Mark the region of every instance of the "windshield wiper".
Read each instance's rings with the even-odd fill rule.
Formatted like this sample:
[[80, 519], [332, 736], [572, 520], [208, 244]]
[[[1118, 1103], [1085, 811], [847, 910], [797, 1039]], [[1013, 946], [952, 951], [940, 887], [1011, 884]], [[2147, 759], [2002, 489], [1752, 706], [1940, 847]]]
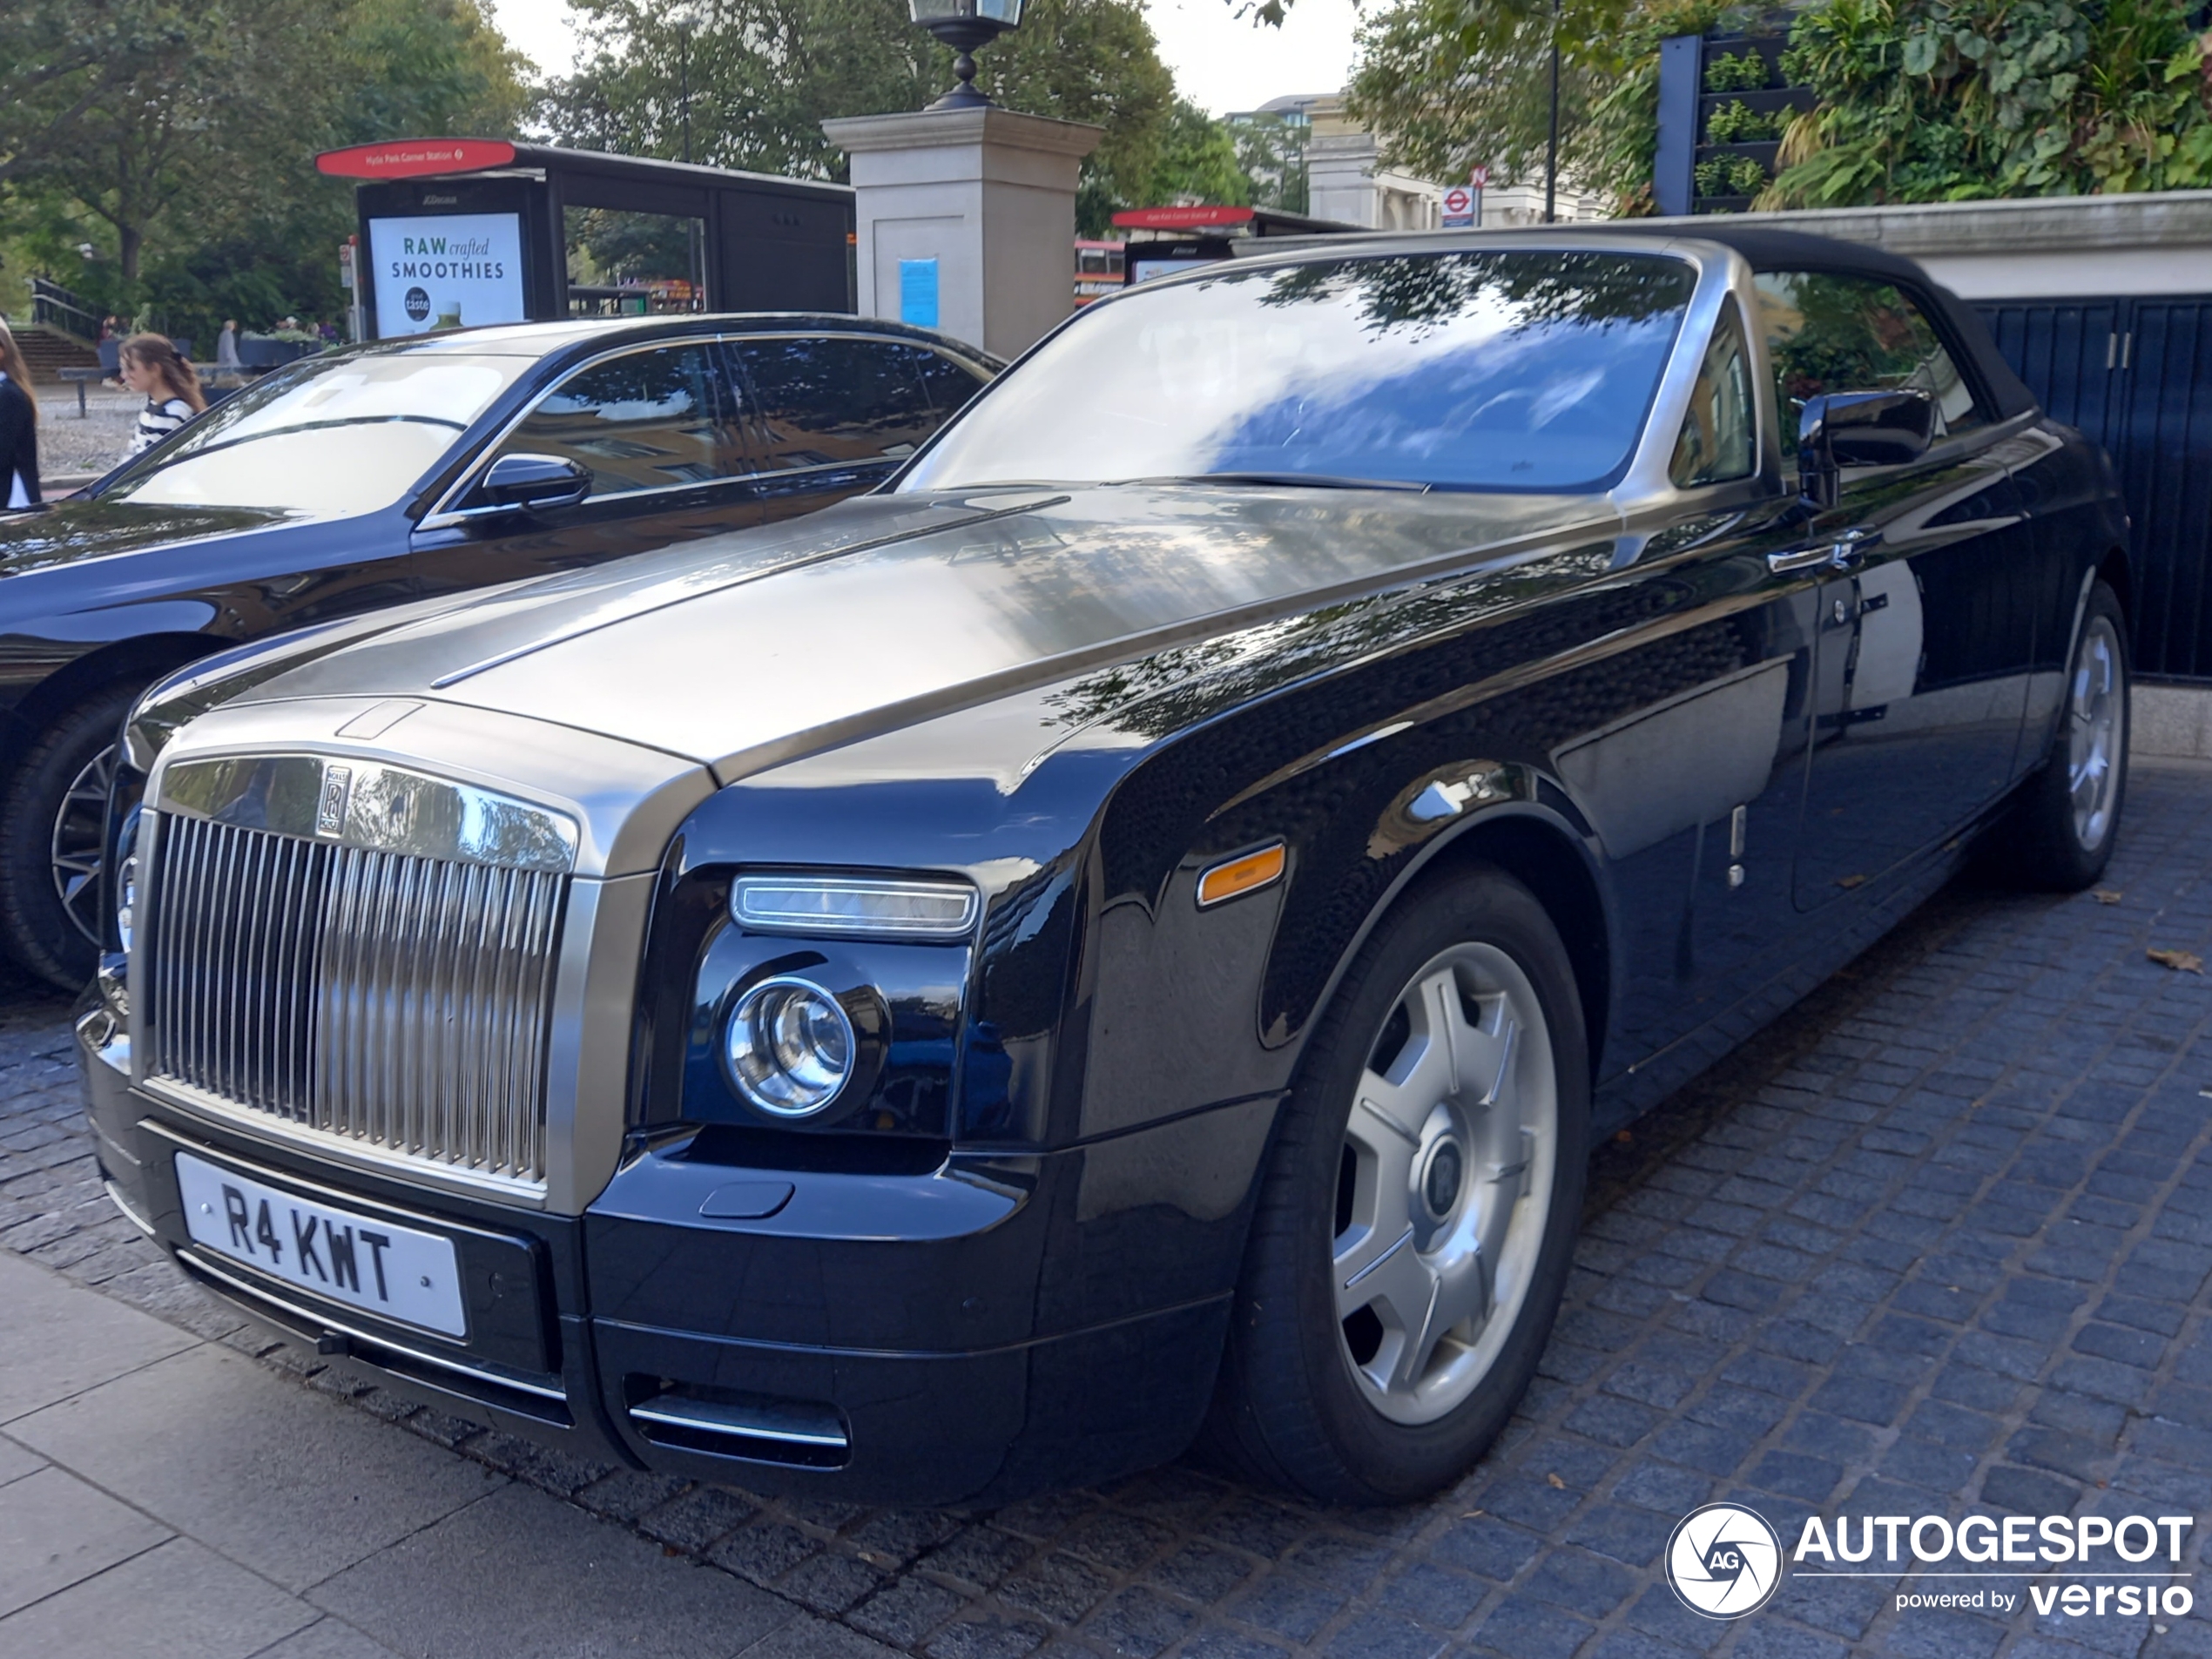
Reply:
[[1236, 484], [1302, 487], [1334, 489], [1376, 489], [1426, 494], [1432, 486], [1420, 482], [1315, 474], [1291, 471], [1229, 471], [1198, 475], [1165, 475], [1103, 481], [1107, 487], [1128, 486]]

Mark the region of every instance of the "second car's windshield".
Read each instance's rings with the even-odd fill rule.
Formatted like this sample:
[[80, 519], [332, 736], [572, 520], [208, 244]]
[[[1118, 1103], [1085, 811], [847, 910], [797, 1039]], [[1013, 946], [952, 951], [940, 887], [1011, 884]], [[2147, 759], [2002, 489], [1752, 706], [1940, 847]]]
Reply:
[[391, 503], [436, 462], [463, 429], [536, 360], [526, 356], [470, 356], [425, 352], [381, 355], [344, 355], [311, 361], [275, 375], [212, 407], [153, 457], [104, 492], [106, 498], [148, 504], [250, 507], [337, 515], [369, 511]]
[[1514, 490], [1590, 489], [1610, 482], [1629, 460], [1696, 280], [1691, 266], [1673, 256], [1587, 252], [1502, 251], [1355, 258], [1284, 266], [1224, 267], [1220, 275], [1117, 297], [1079, 319], [980, 399], [910, 473], [900, 487], [910, 491], [1003, 482], [1102, 482], [1230, 475]]

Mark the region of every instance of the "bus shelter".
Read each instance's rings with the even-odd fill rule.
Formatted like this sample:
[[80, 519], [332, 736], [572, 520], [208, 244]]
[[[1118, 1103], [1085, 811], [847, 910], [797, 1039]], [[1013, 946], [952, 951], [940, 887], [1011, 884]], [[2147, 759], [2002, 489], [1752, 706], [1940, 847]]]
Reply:
[[437, 138], [381, 142], [325, 152], [316, 158], [321, 173], [355, 180], [360, 252], [354, 265], [365, 338], [387, 338], [487, 323], [672, 311], [853, 311], [853, 193], [849, 186], [673, 162], [499, 140]]

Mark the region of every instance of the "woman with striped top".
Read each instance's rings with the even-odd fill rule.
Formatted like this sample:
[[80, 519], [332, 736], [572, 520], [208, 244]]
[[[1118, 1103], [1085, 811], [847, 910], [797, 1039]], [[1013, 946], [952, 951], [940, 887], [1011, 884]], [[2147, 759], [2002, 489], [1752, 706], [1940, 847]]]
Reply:
[[118, 355], [121, 375], [129, 388], [146, 395], [147, 403], [140, 414], [125, 460], [153, 446], [207, 407], [194, 368], [179, 354], [171, 340], [157, 334], [143, 333], [131, 336], [121, 346]]

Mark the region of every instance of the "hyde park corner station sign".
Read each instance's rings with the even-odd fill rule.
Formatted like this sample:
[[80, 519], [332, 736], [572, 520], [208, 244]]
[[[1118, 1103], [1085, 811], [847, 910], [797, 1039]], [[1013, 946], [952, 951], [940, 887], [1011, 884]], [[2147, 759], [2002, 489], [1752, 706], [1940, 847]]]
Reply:
[[374, 278], [375, 326], [378, 338], [394, 338], [445, 329], [526, 320], [520, 215], [511, 213], [455, 214], [370, 219], [368, 225]]

